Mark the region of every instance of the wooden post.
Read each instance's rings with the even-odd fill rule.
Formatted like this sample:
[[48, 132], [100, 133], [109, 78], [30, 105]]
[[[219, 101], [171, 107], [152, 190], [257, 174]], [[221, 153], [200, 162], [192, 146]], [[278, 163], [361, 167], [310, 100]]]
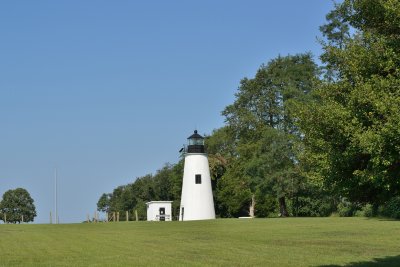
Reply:
[[136, 209], [135, 211], [135, 218], [137, 222], [138, 220], [138, 214]]
[[52, 212], [50, 210], [50, 224], [52, 224]]
[[119, 212], [117, 212], [117, 222], [119, 222], [119, 218], [120, 216]]
[[126, 221], [128, 222], [129, 221], [129, 217], [127, 216], [129, 216], [129, 212], [127, 210], [126, 213]]
[[7, 223], [7, 217], [5, 212], [4, 217], [4, 223]]
[[90, 223], [90, 218], [88, 217], [90, 217], [88, 213], [87, 216], [87, 223]]
[[24, 222], [24, 217], [25, 216], [21, 215], [21, 220], [23, 224]]
[[116, 212], [113, 212], [113, 222], [117, 221], [116, 220]]
[[108, 213], [106, 211], [106, 221], [107, 223], [109, 218], [108, 217]]

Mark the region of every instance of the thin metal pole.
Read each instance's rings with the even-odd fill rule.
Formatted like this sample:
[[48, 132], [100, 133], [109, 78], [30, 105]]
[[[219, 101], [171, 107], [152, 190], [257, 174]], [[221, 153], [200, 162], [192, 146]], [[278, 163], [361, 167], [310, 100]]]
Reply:
[[55, 223], [58, 224], [59, 222], [58, 217], [58, 213], [57, 192], [58, 194], [57, 189], [57, 168], [55, 168]]

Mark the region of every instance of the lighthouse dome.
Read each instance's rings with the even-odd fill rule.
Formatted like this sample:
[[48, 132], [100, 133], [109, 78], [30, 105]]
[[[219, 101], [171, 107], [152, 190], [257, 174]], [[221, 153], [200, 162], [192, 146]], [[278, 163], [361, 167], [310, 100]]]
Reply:
[[204, 137], [203, 137], [199, 134], [198, 133], [196, 129], [193, 134], [189, 137], [188, 138], [187, 137], [188, 141], [187, 153], [205, 153], [204, 142]]

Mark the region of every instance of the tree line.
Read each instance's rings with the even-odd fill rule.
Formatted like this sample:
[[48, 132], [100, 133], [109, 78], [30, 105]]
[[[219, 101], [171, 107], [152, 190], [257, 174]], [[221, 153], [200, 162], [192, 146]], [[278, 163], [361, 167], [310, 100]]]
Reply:
[[[400, 3], [396, 0], [345, 0], [328, 13], [326, 24], [321, 26], [322, 65], [318, 66], [310, 53], [283, 56], [279, 56], [260, 66], [254, 77], [242, 79], [235, 95], [235, 100], [222, 111], [226, 124], [206, 137], [217, 217], [254, 216], [258, 217], [279, 216], [326, 216], [336, 213], [342, 216], [362, 215], [367, 216], [382, 215], [400, 219]], [[97, 209], [108, 212], [137, 209], [143, 219], [146, 215], [145, 202], [152, 200], [173, 200], [173, 216], [178, 216], [183, 168], [183, 160], [175, 164], [168, 164], [154, 174], [141, 177], [131, 184], [118, 187], [111, 193], [101, 195]]]

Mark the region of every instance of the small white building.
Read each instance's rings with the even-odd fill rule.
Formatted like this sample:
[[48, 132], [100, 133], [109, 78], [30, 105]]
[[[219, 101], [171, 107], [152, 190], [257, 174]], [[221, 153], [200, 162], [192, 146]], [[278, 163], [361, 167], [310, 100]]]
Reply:
[[151, 201], [146, 203], [147, 209], [147, 221], [172, 221], [172, 201]]

